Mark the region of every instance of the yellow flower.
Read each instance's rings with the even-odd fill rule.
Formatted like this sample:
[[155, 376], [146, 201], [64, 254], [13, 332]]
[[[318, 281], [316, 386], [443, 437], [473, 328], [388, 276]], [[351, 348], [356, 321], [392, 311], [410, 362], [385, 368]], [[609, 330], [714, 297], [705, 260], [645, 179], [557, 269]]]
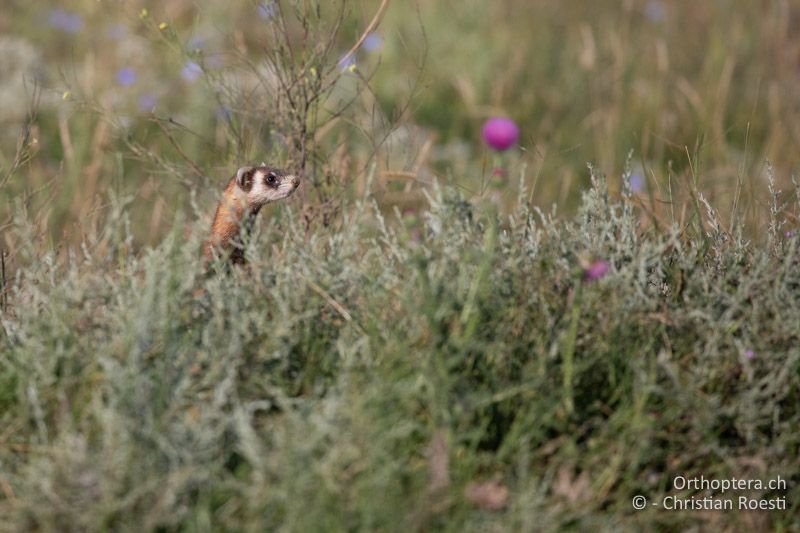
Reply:
[[167, 29], [168, 25], [167, 23], [163, 22], [159, 24], [158, 28], [163, 31], [163, 30]]
[[148, 10], [145, 8], [143, 8], [140, 13], [140, 18], [143, 19], [147, 18], [148, 16]]
[[357, 65], [354, 63], [348, 66], [348, 71], [352, 73], [355, 73], [357, 70]]
[[62, 99], [64, 100], [68, 100], [71, 96], [73, 94], [69, 91], [65, 91], [62, 95]]

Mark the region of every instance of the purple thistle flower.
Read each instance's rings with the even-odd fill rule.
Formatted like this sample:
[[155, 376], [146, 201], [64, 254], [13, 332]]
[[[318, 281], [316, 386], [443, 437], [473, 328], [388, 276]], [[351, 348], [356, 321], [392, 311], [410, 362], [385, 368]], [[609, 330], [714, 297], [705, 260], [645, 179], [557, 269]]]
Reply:
[[203, 73], [202, 68], [196, 62], [192, 61], [187, 61], [181, 71], [181, 75], [184, 80], [190, 83], [192, 83], [198, 79]]
[[383, 44], [383, 39], [378, 33], [372, 32], [367, 35], [362, 45], [365, 50], [369, 52], [373, 52], [378, 51], [382, 48]]
[[488, 120], [484, 125], [482, 131], [483, 140], [491, 148], [498, 151], [504, 151], [515, 145], [519, 137], [519, 129], [513, 121], [507, 118], [495, 117]]
[[136, 73], [134, 69], [130, 67], [124, 67], [117, 72], [116, 79], [118, 84], [124, 87], [129, 87], [135, 84], [137, 79]]
[[609, 263], [604, 260], [599, 260], [592, 263], [585, 268], [584, 269], [584, 280], [590, 282], [594, 282], [601, 279], [609, 272], [610, 268]]
[[794, 232], [789, 230], [788, 230], [784, 232], [784, 236], [786, 239], [790, 239], [794, 236]]
[[158, 98], [152, 93], [148, 92], [140, 96], [138, 100], [137, 105], [138, 109], [143, 112], [149, 112], [153, 110], [157, 104]]
[[752, 360], [755, 356], [755, 354], [753, 350], [751, 349], [747, 349], [744, 354], [745, 356], [748, 360]]
[[76, 34], [80, 32], [83, 27], [83, 19], [78, 15], [60, 8], [51, 11], [48, 18], [49, 25], [54, 28], [70, 34]]

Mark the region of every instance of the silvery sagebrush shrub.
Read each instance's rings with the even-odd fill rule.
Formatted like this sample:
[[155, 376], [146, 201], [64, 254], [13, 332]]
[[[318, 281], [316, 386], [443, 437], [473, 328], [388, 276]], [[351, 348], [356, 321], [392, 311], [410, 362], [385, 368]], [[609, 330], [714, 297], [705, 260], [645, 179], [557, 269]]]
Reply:
[[[662, 232], [642, 231], [626, 185], [616, 199], [595, 171], [576, 217], [562, 220], [521, 203], [511, 216], [499, 216], [491, 205], [468, 201], [448, 187], [432, 186], [420, 231], [409, 229], [366, 197], [344, 210], [339, 225], [307, 234], [290, 205], [278, 206], [269, 225], [261, 225], [248, 246], [249, 269], [206, 276], [200, 269], [197, 238], [184, 239], [177, 228], [157, 247], [132, 255], [124, 199], [116, 200], [103, 233], [62, 262], [30, 245], [27, 267], [16, 271], [0, 340], [0, 418], [4, 430], [0, 452], [1, 511], [6, 529], [305, 529], [322, 525], [335, 529], [395, 529], [399, 523], [425, 527], [504, 528], [535, 523], [549, 530], [571, 524], [626, 529], [641, 523], [686, 526], [704, 520], [691, 515], [628, 514], [630, 494], [668, 494], [673, 475], [797, 479], [799, 269], [796, 237], [774, 245], [752, 243], [723, 231], [706, 201], [702, 234], [675, 227]], [[497, 477], [511, 489], [506, 510], [490, 515], [467, 504], [461, 495], [469, 481]], [[446, 481], [431, 485], [432, 441], [445, 450]], [[608, 273], [595, 281], [584, 280], [581, 264], [588, 257], [608, 261]], [[796, 525], [795, 513], [771, 513], [759, 527]], [[799, 494], [790, 483], [787, 500]]]

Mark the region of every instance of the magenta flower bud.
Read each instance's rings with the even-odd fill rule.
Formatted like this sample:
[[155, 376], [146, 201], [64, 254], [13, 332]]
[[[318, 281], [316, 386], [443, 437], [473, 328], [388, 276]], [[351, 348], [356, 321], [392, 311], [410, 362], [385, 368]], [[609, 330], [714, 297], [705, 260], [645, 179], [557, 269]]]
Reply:
[[507, 118], [495, 117], [488, 120], [484, 125], [482, 131], [482, 135], [485, 143], [494, 150], [500, 151], [504, 151], [515, 145], [519, 137], [519, 129], [513, 121]]
[[584, 280], [591, 282], [597, 281], [604, 277], [608, 273], [610, 269], [608, 262], [604, 260], [600, 260], [592, 263], [584, 269]]

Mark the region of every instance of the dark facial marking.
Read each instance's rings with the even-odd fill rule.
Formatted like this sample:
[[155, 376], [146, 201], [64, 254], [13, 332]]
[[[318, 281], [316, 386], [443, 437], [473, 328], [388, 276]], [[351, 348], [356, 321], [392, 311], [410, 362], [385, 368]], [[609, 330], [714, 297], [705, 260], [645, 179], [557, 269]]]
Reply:
[[253, 177], [254, 169], [249, 169], [237, 176], [237, 183], [240, 189], [248, 193], [252, 188], [253, 182]]

